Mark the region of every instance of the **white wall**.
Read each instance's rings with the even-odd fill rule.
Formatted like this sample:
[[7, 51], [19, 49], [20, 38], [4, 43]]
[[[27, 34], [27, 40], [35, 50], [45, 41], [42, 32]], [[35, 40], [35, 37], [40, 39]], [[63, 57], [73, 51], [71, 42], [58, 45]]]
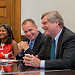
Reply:
[[[74, 28], [75, 22], [75, 0], [21, 0], [21, 24], [23, 21], [24, 20], [28, 18], [31, 18], [35, 21], [38, 26], [38, 28], [43, 34], [43, 31], [41, 21], [41, 16], [43, 12], [50, 10], [57, 10], [62, 16], [64, 20], [65, 26], [72, 30], [74, 33], [75, 31], [75, 26]], [[21, 29], [21, 35], [25, 35], [24, 34], [22, 30], [22, 27]]]

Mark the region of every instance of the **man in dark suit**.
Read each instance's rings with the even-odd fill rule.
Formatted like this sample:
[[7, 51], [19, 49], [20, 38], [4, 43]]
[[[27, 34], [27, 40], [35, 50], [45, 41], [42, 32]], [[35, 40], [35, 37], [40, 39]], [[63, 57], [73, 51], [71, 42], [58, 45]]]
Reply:
[[[23, 59], [21, 58], [25, 55], [23, 54], [29, 54], [38, 55], [38, 54], [43, 46], [44, 42], [45, 35], [43, 34], [39, 31], [38, 32], [38, 28], [34, 21], [31, 19], [27, 19], [25, 20], [24, 20], [22, 24], [22, 28], [25, 34], [25, 39], [24, 37], [23, 41], [20, 42], [19, 45], [20, 48], [16, 58], [19, 59]], [[32, 43], [32, 44], [31, 45], [31, 43]]]
[[[36, 57], [32, 55], [26, 54], [25, 57], [23, 57], [25, 64], [25, 65], [30, 66], [43, 68], [52, 69], [75, 69], [75, 57], [74, 59], [75, 55], [75, 33], [74, 33], [64, 26], [64, 22], [63, 19], [60, 14], [56, 11], [48, 11], [50, 12], [46, 12], [42, 15], [41, 20], [42, 18], [42, 25], [43, 23], [42, 28], [44, 29], [45, 33], [46, 36], [47, 34], [44, 45], [38, 56], [38, 58], [36, 58]], [[52, 42], [54, 38], [55, 40], [55, 49], [52, 49]], [[55, 50], [55, 54], [50, 55], [52, 54], [50, 53], [54, 50]], [[51, 59], [52, 55], [56, 56], [54, 57], [56, 58]]]

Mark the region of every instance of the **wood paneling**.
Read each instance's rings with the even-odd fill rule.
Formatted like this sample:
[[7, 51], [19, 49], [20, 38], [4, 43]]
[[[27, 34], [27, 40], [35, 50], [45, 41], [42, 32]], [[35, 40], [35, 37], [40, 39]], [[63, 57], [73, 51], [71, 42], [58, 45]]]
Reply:
[[21, 0], [13, 0], [13, 14], [14, 12], [13, 17], [13, 33], [16, 41], [19, 42], [21, 41]]
[[7, 24], [11, 26], [15, 40], [18, 42], [22, 41], [21, 40], [21, 0], [0, 0], [0, 24]]
[[25, 35], [21, 35], [21, 39], [22, 41], [24, 37], [25, 39]]
[[0, 0], [0, 24], [5, 23], [10, 25], [11, 27], [11, 10], [12, 12], [11, 7], [11, 1], [13, 0]]

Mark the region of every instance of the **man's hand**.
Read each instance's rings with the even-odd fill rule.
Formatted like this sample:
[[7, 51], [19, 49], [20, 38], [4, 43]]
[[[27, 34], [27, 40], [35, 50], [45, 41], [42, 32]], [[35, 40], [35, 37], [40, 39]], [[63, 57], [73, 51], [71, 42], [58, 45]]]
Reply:
[[26, 42], [21, 41], [19, 44], [19, 48], [20, 47], [25, 50], [28, 48], [29, 48], [29, 46], [28, 42], [24, 41]]
[[28, 54], [24, 54], [26, 55], [22, 58], [25, 60], [22, 61], [26, 63], [24, 64], [27, 66], [37, 67], [40, 67], [41, 60], [32, 55]]

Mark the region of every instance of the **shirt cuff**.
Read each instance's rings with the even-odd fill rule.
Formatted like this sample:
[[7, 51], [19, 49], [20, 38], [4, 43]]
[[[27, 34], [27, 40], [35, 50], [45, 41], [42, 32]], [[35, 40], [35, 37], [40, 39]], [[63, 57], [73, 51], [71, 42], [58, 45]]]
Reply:
[[40, 67], [41, 68], [45, 68], [45, 60], [41, 60]]
[[24, 54], [26, 50], [30, 49], [28, 48], [25, 50], [24, 49]]

